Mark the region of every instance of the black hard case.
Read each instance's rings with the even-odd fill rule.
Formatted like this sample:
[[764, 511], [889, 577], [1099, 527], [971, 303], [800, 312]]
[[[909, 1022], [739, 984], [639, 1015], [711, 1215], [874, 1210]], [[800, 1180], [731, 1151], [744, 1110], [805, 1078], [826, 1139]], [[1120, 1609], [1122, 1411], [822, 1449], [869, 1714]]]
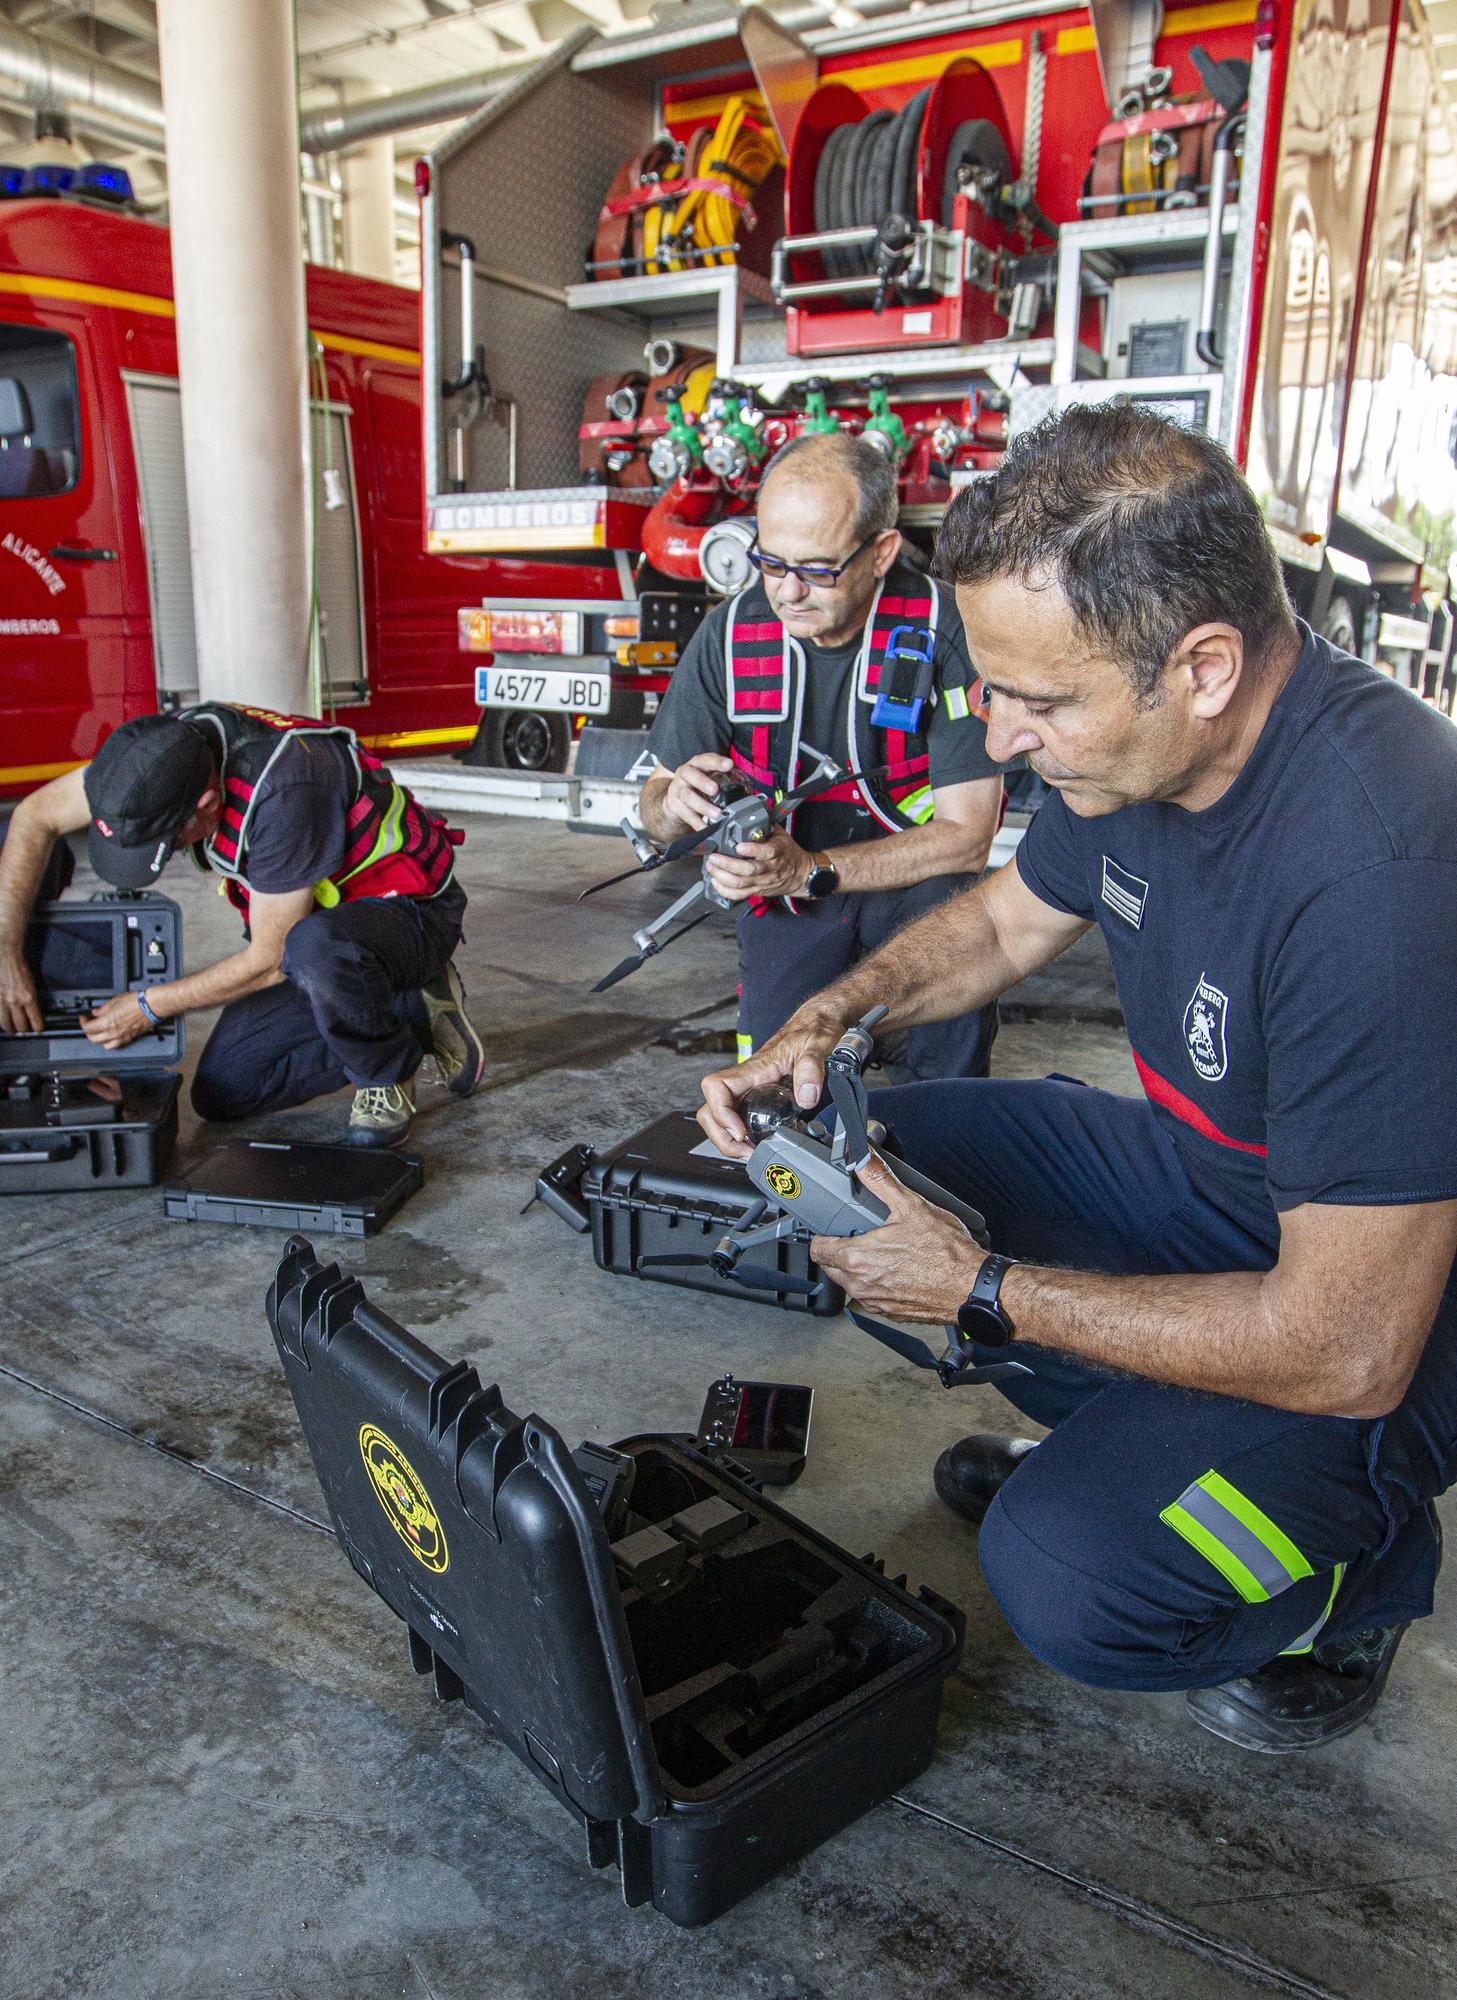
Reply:
[[[601, 1448], [572, 1451], [540, 1417], [517, 1418], [465, 1363], [448, 1364], [367, 1301], [361, 1285], [293, 1239], [268, 1297], [269, 1318], [338, 1538], [357, 1571], [409, 1626], [411, 1660], [443, 1700], [462, 1698], [585, 1827], [591, 1864], [617, 1863], [628, 1904], [651, 1902], [678, 1925], [705, 1923], [919, 1774], [932, 1757], [944, 1682], [961, 1656], [961, 1613], [927, 1591], [917, 1596], [774, 1507], [733, 1471], [671, 1438], [644, 1435], [615, 1446], [635, 1467], [630, 1507], [613, 1546], [590, 1479]], [[678, 1561], [673, 1581], [639, 1587], [624, 1550], [643, 1548], [642, 1535]], [[745, 1517], [726, 1541], [696, 1543], [691, 1509], [717, 1499], [719, 1517]]]
[[[777, 1295], [720, 1278], [708, 1265], [642, 1270], [643, 1258], [700, 1253], [706, 1260], [722, 1235], [763, 1199], [738, 1162], [693, 1151], [706, 1142], [693, 1117], [673, 1112], [590, 1161], [582, 1176], [578, 1193], [589, 1214], [595, 1260], [602, 1269], [744, 1300], [753, 1299], [791, 1311], [832, 1317], [844, 1308], [844, 1292], [825, 1279], [817, 1296]], [[812, 1281], [822, 1277], [803, 1243], [783, 1242], [755, 1250], [747, 1261]]]
[[[29, 921], [56, 933], [84, 928], [92, 938], [105, 929], [112, 936], [114, 974], [90, 987], [52, 991], [45, 1033], [0, 1037], [0, 1193], [37, 1193], [155, 1185], [165, 1170], [177, 1138], [179, 1079], [174, 1070], [184, 1054], [184, 1026], [180, 1017], [118, 1051], [103, 1051], [87, 1039], [75, 1016], [121, 991], [137, 992], [183, 973], [181, 914], [177, 904], [160, 895], [103, 892], [90, 897], [39, 903]], [[113, 1079], [121, 1097], [116, 1107], [95, 1089], [102, 1079]]]
[[424, 1185], [423, 1165], [418, 1157], [390, 1149], [374, 1151], [345, 1144], [249, 1141], [227, 1141], [203, 1157], [189, 1172], [163, 1189], [164, 1214], [170, 1219], [295, 1230], [314, 1229], [359, 1239], [376, 1234], [396, 1210]]

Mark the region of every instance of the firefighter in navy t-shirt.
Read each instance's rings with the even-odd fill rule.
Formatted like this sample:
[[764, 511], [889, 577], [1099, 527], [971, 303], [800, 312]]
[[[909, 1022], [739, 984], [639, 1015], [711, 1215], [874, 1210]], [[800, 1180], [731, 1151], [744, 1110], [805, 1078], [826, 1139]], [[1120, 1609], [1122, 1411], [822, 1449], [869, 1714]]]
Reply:
[[1457, 1041], [1457, 735], [1448, 719], [1295, 622], [1253, 496], [1218, 447], [1128, 405], [1076, 408], [1014, 444], [997, 476], [957, 500], [939, 549], [989, 698], [991, 754], [1025, 753], [1053, 790], [1011, 865], [913, 927], [803, 1008], [745, 1068], [706, 1079], [703, 1123], [726, 1152], [747, 1152], [736, 1100], [770, 1078], [792, 1074], [801, 1103], [818, 1099], [824, 1056], [846, 1024], [883, 1000], [895, 1027], [984, 1004], [1098, 923], [1108, 943], [1144, 1098], [1122, 1097], [1059, 1079], [916, 1084], [873, 1099], [911, 1163], [985, 1212], [994, 1255], [874, 1164], [863, 1179], [891, 1208], [887, 1226], [857, 1239], [816, 1240], [813, 1254], [864, 1308], [881, 1318], [960, 1325], [977, 1359], [1026, 1363], [1005, 1394], [1052, 1433], [1042, 1441], [965, 1438], [937, 1462], [937, 1492], [981, 1528], [981, 1565], [1014, 1630], [1040, 1659], [1091, 1685], [1184, 1691], [1196, 1721], [1245, 1748], [1295, 1751], [1352, 1729], [1376, 1702], [1406, 1623], [1430, 1613], [1441, 1546], [1433, 1502], [1457, 1476]]
[[[972, 677], [951, 595], [901, 554], [894, 470], [872, 444], [843, 435], [810, 435], [779, 452], [760, 487], [754, 582], [704, 621], [678, 665], [649, 739], [659, 765], [643, 789], [640, 811], [649, 834], [668, 842], [718, 816], [710, 802], [721, 781], [732, 776], [767, 794], [789, 791], [809, 778], [817, 750], [857, 774], [802, 805], [774, 839], [708, 860], [709, 873], [724, 896], [739, 905], [739, 1056], [766, 1041], [804, 1000], [911, 921], [956, 891], [985, 866], [1003, 802], [1000, 772], [987, 753], [984, 721], [972, 710]], [[906, 1065], [914, 1077], [985, 1075], [997, 1018], [991, 1003], [964, 1016], [915, 1026], [908, 1039]]]

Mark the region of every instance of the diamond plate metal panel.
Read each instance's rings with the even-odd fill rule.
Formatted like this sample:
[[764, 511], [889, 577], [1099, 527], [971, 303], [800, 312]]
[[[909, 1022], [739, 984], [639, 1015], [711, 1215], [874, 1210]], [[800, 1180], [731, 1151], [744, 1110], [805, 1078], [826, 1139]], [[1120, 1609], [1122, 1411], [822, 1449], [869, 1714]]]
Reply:
[[1019, 384], [1013, 389], [1007, 434], [1014, 436], [1033, 427], [1056, 412], [1059, 406], [1057, 389], [1054, 385]]
[[[579, 76], [568, 65], [568, 49], [534, 69], [449, 140], [432, 161], [432, 205], [438, 230], [470, 237], [476, 250], [475, 329], [492, 391], [518, 405], [518, 483], [525, 488], [563, 486], [579, 479], [576, 436], [586, 387], [595, 375], [639, 365], [646, 328], [625, 316], [570, 312], [564, 287], [579, 281], [604, 192], [620, 163], [646, 146], [653, 133], [652, 92], [608, 70]], [[437, 409], [440, 478], [435, 491], [452, 491], [455, 472], [448, 400], [438, 397], [438, 381], [456, 374], [460, 364], [460, 273], [453, 261], [438, 261], [434, 288], [436, 347], [429, 391]], [[485, 417], [467, 431], [465, 490], [499, 489], [507, 484], [507, 424]]]
[[[524, 488], [560, 487], [580, 481], [577, 438], [585, 392], [594, 376], [641, 366], [645, 327], [622, 318], [578, 313], [506, 286], [476, 282], [476, 327], [493, 393], [516, 400], [518, 416], [518, 484]], [[505, 421], [487, 417], [467, 431], [465, 491], [504, 489], [508, 482], [508, 430]], [[447, 476], [453, 476], [454, 452], [448, 433], [442, 463]]]

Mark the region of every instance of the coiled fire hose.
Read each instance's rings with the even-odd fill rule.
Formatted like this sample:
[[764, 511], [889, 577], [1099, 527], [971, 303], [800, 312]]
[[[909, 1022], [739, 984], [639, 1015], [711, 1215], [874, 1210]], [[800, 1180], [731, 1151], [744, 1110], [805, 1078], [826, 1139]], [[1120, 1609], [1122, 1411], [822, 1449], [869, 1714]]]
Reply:
[[618, 169], [603, 201], [588, 262], [588, 276], [601, 279], [711, 267], [733, 262], [738, 231], [755, 223], [751, 200], [771, 171], [785, 162], [776, 136], [753, 119], [749, 100], [740, 94], [729, 98], [714, 128], [700, 127], [685, 145], [663, 137]]
[[[751, 118], [748, 98], [733, 96], [724, 105], [694, 173], [695, 185], [675, 203], [670, 222], [675, 240], [690, 240], [698, 250], [731, 252], [752, 199], [776, 168], [786, 163], [776, 134]], [[653, 224], [661, 210], [647, 210], [641, 239], [648, 263], [657, 270], [682, 270], [685, 265], [672, 258], [652, 266], [652, 256], [659, 243]], [[694, 267], [733, 263], [733, 255], [692, 257]]]
[[[912, 225], [918, 220], [918, 184], [923, 131], [931, 87], [918, 92], [897, 114], [881, 109], [831, 130], [826, 139], [816, 167], [814, 194], [815, 229], [821, 231], [882, 226], [893, 215]], [[948, 148], [942, 187], [932, 192], [932, 214], [919, 218], [951, 227], [956, 193], [976, 177], [982, 179], [990, 198], [1013, 178], [1008, 153], [1000, 132], [988, 119], [970, 119], [958, 126]], [[827, 276], [844, 279], [869, 275], [877, 269], [877, 244], [827, 246], [821, 254]]]

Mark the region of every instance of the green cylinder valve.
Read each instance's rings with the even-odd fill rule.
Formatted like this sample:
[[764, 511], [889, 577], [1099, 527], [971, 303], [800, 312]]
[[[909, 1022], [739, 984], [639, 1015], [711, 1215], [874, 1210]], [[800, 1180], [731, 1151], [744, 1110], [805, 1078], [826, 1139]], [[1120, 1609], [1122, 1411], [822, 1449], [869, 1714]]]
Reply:
[[824, 378], [815, 377], [805, 381], [802, 388], [804, 411], [801, 427], [801, 435], [824, 433], [839, 434], [839, 422], [830, 414], [827, 404], [827, 384]]
[[909, 450], [911, 440], [900, 417], [890, 406], [888, 393], [891, 377], [877, 374], [868, 379], [868, 411], [861, 433], [868, 441], [886, 452], [893, 462], [898, 462]]

